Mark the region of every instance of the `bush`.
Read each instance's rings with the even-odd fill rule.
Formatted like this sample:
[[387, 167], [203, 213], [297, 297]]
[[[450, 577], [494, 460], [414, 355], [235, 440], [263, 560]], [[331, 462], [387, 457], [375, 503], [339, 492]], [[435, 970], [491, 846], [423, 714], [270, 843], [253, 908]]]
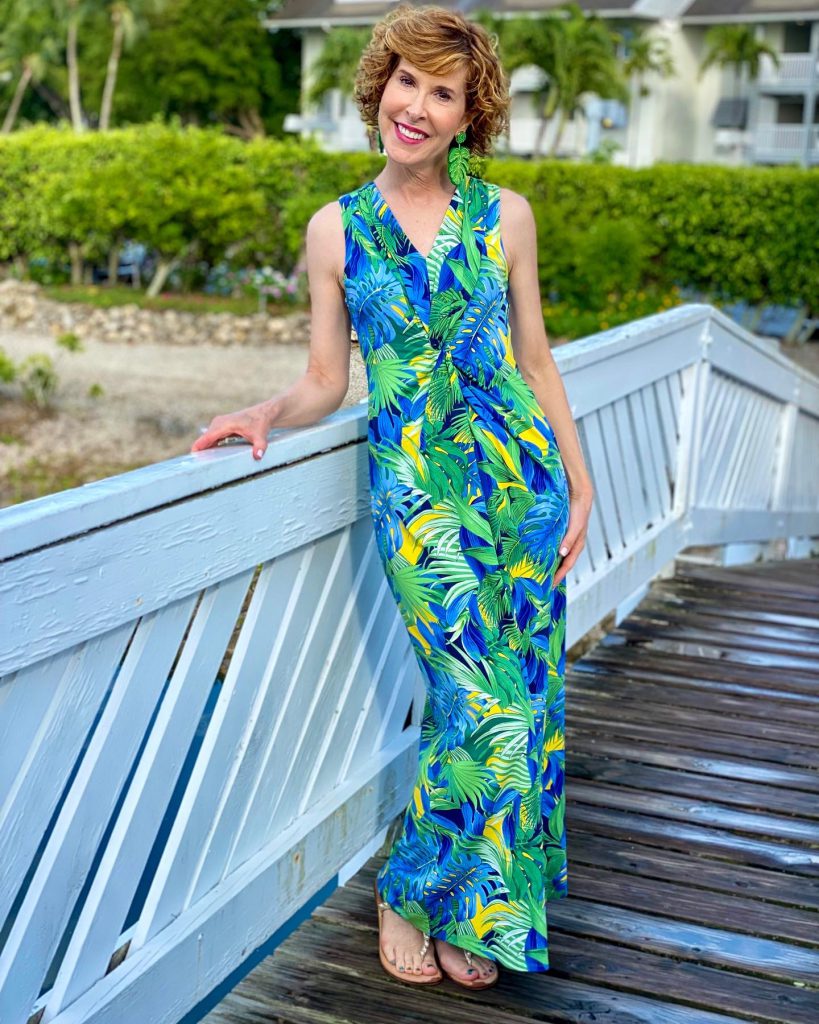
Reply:
[[[310, 141], [261, 139], [245, 143], [214, 130], [157, 123], [79, 136], [66, 129], [41, 126], [0, 138], [0, 260], [17, 264], [34, 258], [52, 274], [69, 265], [76, 281], [89, 261], [109, 262], [125, 239], [142, 242], [158, 259], [153, 292], [175, 271], [179, 281], [196, 284], [217, 264], [250, 269], [270, 266], [289, 277], [300, 263], [307, 220], [322, 205], [377, 175], [384, 157], [368, 153], [325, 153]], [[539, 276], [544, 299], [594, 313], [632, 293], [667, 295], [677, 282], [697, 287], [723, 299], [803, 303], [819, 311], [819, 233], [805, 229], [813, 210], [819, 208], [819, 170], [794, 168], [729, 168], [710, 165], [664, 164], [637, 170], [595, 162], [529, 161], [503, 157], [474, 160], [470, 170], [528, 197], [539, 229]]]

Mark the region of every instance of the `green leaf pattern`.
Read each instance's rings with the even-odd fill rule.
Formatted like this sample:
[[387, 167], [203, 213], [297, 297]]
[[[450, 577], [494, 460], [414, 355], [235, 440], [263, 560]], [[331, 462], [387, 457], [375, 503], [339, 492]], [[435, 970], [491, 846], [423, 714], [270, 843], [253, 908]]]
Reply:
[[368, 375], [368, 459], [374, 536], [382, 562], [426, 685], [417, 774], [399, 835], [377, 877], [380, 896], [418, 928], [519, 971], [549, 970], [546, 906], [568, 893], [565, 822], [564, 759], [565, 580], [551, 587], [570, 510], [566, 477], [551, 425], [515, 363], [508, 326], [508, 276], [500, 240], [500, 193], [497, 186], [470, 176], [455, 192], [429, 255], [417, 251], [373, 181], [340, 197], [345, 237], [345, 295]]

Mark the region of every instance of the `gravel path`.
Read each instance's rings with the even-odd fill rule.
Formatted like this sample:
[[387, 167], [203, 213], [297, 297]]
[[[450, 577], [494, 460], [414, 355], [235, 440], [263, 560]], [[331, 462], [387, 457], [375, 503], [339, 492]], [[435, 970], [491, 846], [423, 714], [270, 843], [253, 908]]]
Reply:
[[[60, 378], [52, 415], [41, 415], [16, 398], [17, 387], [0, 384], [0, 506], [187, 453], [201, 426], [207, 425], [213, 416], [254, 404], [289, 386], [307, 368], [308, 344], [228, 347], [205, 344], [192, 348], [141, 343], [137, 345], [86, 342], [81, 352], [71, 353], [58, 346], [53, 338], [22, 332], [1, 332], [0, 347], [17, 362], [33, 352], [49, 354]], [[366, 383], [357, 345], [352, 347], [350, 386], [344, 405], [354, 404], [366, 396]], [[103, 388], [101, 397], [89, 397], [89, 388], [94, 382]]]

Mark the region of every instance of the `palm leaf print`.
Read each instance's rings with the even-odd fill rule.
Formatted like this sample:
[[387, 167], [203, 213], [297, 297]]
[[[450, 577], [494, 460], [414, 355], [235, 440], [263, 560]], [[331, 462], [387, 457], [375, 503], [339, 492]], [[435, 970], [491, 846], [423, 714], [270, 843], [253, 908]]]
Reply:
[[442, 766], [442, 775], [447, 784], [448, 798], [455, 807], [467, 801], [476, 802], [488, 791], [491, 783], [491, 773], [488, 767], [472, 759], [461, 750], [457, 749], [450, 751]]
[[564, 775], [565, 582], [550, 588], [559, 561], [556, 544], [568, 515], [568, 483], [552, 427], [515, 361], [509, 330], [507, 269], [500, 240], [500, 189], [471, 175], [456, 193], [427, 259], [415, 250], [372, 182], [340, 197], [345, 241], [345, 295], [367, 370], [368, 461], [374, 540], [427, 690], [420, 729], [418, 772], [401, 828], [377, 877], [380, 896], [415, 926], [522, 972], [549, 970], [545, 904], [567, 894]]
[[[427, 258], [430, 288], [434, 300], [437, 290], [443, 265], [449, 253], [459, 244], [461, 237], [462, 214], [456, 206], [450, 206], [446, 214], [438, 236]], [[433, 331], [436, 331], [431, 321], [430, 326]]]
[[372, 388], [372, 407], [377, 411], [393, 404], [412, 380], [414, 375], [398, 358], [388, 358], [386, 359], [374, 359], [370, 365], [370, 380]]
[[467, 304], [463, 296], [455, 288], [433, 294], [431, 302], [430, 325], [430, 333], [438, 338], [447, 339], [451, 337], [461, 323]]
[[501, 325], [503, 318], [503, 294], [495, 281], [483, 278], [478, 284], [464, 313], [455, 343], [461, 359], [469, 365], [481, 385], [485, 385], [496, 374], [494, 369], [503, 359], [504, 349], [501, 342]]

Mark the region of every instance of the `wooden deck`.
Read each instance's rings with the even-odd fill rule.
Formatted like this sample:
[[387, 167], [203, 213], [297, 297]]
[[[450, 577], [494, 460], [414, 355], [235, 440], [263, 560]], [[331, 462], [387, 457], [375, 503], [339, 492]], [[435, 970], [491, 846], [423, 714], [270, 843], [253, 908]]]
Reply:
[[461, 1024], [559, 1021], [628, 1024], [714, 1024], [738, 1021], [818, 1024], [819, 1012], [819, 561], [761, 563], [725, 569], [680, 562], [674, 578], [657, 581], [634, 612], [567, 672], [567, 809], [569, 897], [549, 906], [551, 970], [530, 976], [502, 969], [499, 985], [485, 993], [469, 993], [450, 982], [417, 991], [386, 977], [378, 961], [372, 878], [382, 858], [374, 858], [263, 961], [205, 1018], [206, 1024], [382, 1024]]

